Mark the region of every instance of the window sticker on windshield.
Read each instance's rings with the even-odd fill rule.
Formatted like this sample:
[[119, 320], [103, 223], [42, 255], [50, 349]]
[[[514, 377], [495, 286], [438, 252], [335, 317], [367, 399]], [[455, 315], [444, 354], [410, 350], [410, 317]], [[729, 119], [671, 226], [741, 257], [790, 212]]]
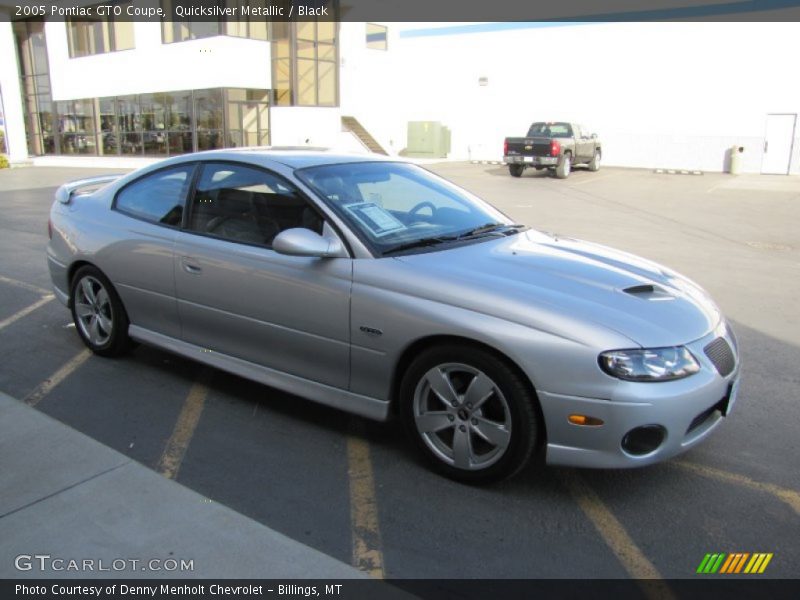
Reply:
[[357, 204], [346, 205], [347, 210], [352, 213], [355, 218], [368, 228], [371, 233], [377, 237], [381, 237], [405, 228], [402, 222], [401, 222], [383, 208], [373, 203], [361, 203]]

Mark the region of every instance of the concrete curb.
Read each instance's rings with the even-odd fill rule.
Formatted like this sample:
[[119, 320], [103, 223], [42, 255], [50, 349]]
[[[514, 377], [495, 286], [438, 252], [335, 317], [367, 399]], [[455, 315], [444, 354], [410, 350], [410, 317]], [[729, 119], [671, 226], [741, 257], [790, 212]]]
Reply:
[[[7, 395], [0, 394], [0, 578], [236, 578], [291, 579], [298, 578], [369, 579], [363, 572], [298, 542], [162, 476], [135, 461]], [[191, 561], [191, 570], [180, 568], [181, 561]], [[49, 559], [35, 559], [34, 555], [49, 555]]]

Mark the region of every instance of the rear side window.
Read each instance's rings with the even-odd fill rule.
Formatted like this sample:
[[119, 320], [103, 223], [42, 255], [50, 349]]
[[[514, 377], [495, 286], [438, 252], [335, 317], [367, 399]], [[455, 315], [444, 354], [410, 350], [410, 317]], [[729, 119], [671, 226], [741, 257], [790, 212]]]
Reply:
[[131, 216], [155, 223], [176, 227], [180, 226], [182, 221], [184, 203], [195, 165], [181, 165], [181, 166], [164, 169], [143, 177], [130, 184], [118, 193], [115, 204], [115, 209]]
[[323, 220], [290, 183], [266, 171], [232, 163], [207, 163], [202, 168], [191, 203], [188, 230], [234, 242], [270, 247], [275, 236], [283, 230], [291, 228], [307, 228], [322, 234]]

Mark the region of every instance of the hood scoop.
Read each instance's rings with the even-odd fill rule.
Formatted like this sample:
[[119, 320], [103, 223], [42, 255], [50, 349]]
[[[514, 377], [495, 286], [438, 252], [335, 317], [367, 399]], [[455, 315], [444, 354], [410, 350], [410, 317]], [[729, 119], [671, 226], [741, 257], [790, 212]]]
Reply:
[[646, 300], [666, 300], [673, 299], [675, 296], [660, 286], [651, 284], [643, 284], [629, 287], [622, 290], [624, 292], [633, 296]]

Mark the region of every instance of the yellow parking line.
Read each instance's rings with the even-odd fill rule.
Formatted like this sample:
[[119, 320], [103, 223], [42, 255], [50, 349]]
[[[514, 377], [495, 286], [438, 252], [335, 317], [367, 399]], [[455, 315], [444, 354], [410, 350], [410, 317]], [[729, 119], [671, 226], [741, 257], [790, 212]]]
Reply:
[[158, 465], [157, 469], [161, 474], [170, 479], [175, 479], [202, 413], [208, 392], [208, 388], [203, 380], [193, 384], [185, 400], [172, 433], [166, 444]]
[[56, 297], [50, 293], [36, 302], [23, 309], [1, 321], [0, 322], [0, 330], [1, 330], [34, 311], [53, 300]]
[[50, 290], [45, 289], [26, 282], [11, 278], [0, 275], [0, 283], [3, 283], [11, 285], [34, 292], [40, 295], [46, 295], [50, 294]]
[[[575, 471], [562, 471], [561, 480], [581, 509], [593, 524], [603, 539], [632, 578], [639, 580], [659, 580], [663, 579], [659, 571], [645, 556], [630, 536], [624, 527], [586, 482]], [[673, 599], [674, 595], [664, 581], [643, 581], [641, 587], [647, 597], [653, 599]]]
[[91, 350], [85, 349], [76, 355], [51, 375], [43, 381], [31, 392], [25, 397], [25, 403], [30, 406], [35, 406], [58, 385], [82, 365], [92, 354]]
[[384, 573], [382, 548], [372, 467], [368, 442], [361, 437], [349, 436], [347, 440], [348, 468], [350, 487], [351, 521], [353, 548], [353, 566], [375, 578], [384, 579]]
[[759, 491], [768, 493], [776, 497], [787, 504], [800, 516], [800, 492], [768, 483], [759, 482], [742, 475], [694, 463], [682, 461], [673, 461], [666, 464], [685, 469], [702, 476], [738, 485]]

